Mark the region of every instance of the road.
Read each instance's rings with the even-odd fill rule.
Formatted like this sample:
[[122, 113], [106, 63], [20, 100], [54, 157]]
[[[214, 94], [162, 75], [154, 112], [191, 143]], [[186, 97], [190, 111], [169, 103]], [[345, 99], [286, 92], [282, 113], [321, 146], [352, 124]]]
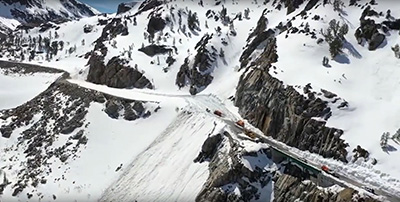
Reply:
[[[258, 131], [253, 130], [248, 128], [245, 128], [255, 134], [260, 141], [269, 145], [274, 149], [278, 150], [284, 153], [294, 159], [315, 168], [315, 169], [320, 170], [324, 178], [335, 184], [345, 187], [349, 187], [349, 185], [355, 186], [360, 189], [365, 186], [368, 187], [368, 185], [365, 185], [339, 173], [335, 173], [336, 177], [327, 173], [320, 169], [321, 165], [318, 163], [308, 160], [304, 159], [296, 153], [289, 150], [289, 147], [270, 138], [263, 134]], [[384, 196], [388, 201], [395, 202], [400, 202], [400, 197], [394, 195], [388, 192], [383, 190], [375, 189], [375, 194], [379, 196]], [[233, 127], [240, 129], [243, 131], [244, 129], [240, 127], [232, 120], [226, 120], [224, 119], [226, 123]]]
[[[124, 98], [143, 101], [158, 102], [165, 100], [177, 99], [178, 100], [184, 100], [191, 105], [195, 105], [198, 110], [205, 112], [208, 107], [211, 111], [222, 108], [223, 104], [213, 95], [203, 95], [193, 96], [185, 94], [171, 94], [157, 93], [152, 91], [137, 89], [113, 89], [105, 86], [93, 84], [88, 82], [77, 80], [67, 80], [68, 74], [69, 73], [63, 72], [66, 73], [54, 82], [59, 82], [76, 84], [82, 87], [94, 90], [111, 95]], [[290, 150], [290, 147], [269, 137], [254, 128], [246, 126], [246, 130], [248, 130], [255, 134], [260, 141], [269, 145], [274, 149], [278, 150], [286, 155], [318, 170], [320, 170], [325, 177], [333, 182], [342, 186], [346, 186], [351, 185], [362, 189], [363, 186], [368, 186], [338, 173], [337, 172], [337, 177], [327, 174], [320, 169], [321, 165], [320, 164], [309, 160], [305, 160], [296, 153]], [[224, 106], [224, 116], [218, 118], [222, 120], [229, 126], [235, 129], [239, 134], [245, 130], [234, 123], [241, 118], [237, 116]], [[28, 68], [32, 65], [32, 71], [55, 71], [55, 69], [44, 67], [40, 67], [35, 65], [7, 62], [2, 60], [1, 64], [9, 66], [10, 64], [14, 64], [20, 67]], [[386, 197], [388, 201], [396, 202], [400, 202], [400, 197], [394, 195], [383, 190], [375, 190], [376, 194]], [[207, 99], [211, 100], [209, 103]]]

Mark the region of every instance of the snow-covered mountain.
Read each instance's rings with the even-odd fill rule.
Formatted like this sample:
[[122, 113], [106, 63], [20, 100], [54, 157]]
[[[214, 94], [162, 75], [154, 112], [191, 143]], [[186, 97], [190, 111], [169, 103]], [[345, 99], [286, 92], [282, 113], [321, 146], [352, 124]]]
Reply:
[[[399, 150], [398, 89], [400, 6], [387, 1], [328, 1], [324, 0], [292, 1], [279, 0], [171, 1], [148, 0], [138, 4], [123, 4], [118, 14], [92, 16], [44, 27], [36, 27], [27, 31], [18, 29], [0, 44], [1, 59], [46, 66], [50, 68], [1, 62], [1, 86], [9, 86], [0, 93], [0, 150], [0, 194], [5, 201], [21, 200], [136, 201], [325, 201], [382, 200], [398, 201], [400, 195]], [[330, 179], [336, 179], [335, 183], [317, 177], [298, 164], [306, 164], [313, 169], [324, 165], [330, 167]], [[273, 157], [277, 146], [300, 159], [301, 163]], [[376, 190], [377, 196], [362, 190], [363, 185]], [[244, 129], [234, 124], [240, 119], [244, 119]], [[221, 117], [213, 114], [214, 110], [220, 111]], [[57, 7], [47, 2], [46, 7]]]
[[70, 20], [75, 20], [84, 17], [92, 16], [100, 13], [95, 9], [85, 4], [75, 0], [4, 0], [0, 0], [0, 32], [5, 33], [10, 29], [14, 29], [17, 25], [21, 24], [29, 26], [35, 26], [39, 25], [43, 23], [52, 22], [58, 23], [63, 22]]

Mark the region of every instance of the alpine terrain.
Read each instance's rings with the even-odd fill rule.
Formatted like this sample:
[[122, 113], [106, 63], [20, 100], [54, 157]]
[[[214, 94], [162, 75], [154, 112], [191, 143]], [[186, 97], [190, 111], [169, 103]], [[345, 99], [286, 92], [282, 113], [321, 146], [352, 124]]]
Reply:
[[357, 201], [400, 201], [400, 14], [400, 4], [390, 0], [152, 0], [121, 3], [116, 14], [103, 14], [78, 0], [0, 0], [0, 201], [210, 201], [338, 202]]

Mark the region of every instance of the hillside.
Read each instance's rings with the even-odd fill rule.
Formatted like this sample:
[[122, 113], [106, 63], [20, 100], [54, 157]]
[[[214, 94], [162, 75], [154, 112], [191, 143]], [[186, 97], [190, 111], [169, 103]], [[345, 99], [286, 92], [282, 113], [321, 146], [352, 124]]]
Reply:
[[[171, 201], [293, 201], [297, 200], [314, 201], [318, 194], [330, 201], [349, 201], [353, 198], [362, 197], [372, 200], [397, 200], [400, 195], [400, 175], [398, 171], [400, 118], [397, 107], [399, 54], [400, 7], [387, 2], [356, 0], [350, 2], [317, 0], [303, 1], [244, 1], [238, 0], [216, 1], [169, 1], [147, 0], [142, 3], [121, 5], [118, 14], [95, 15], [84, 9], [76, 12], [69, 10], [67, 16], [81, 19], [24, 30], [18, 29], [0, 45], [0, 59], [57, 68], [51, 72], [40, 68], [26, 72], [30, 67], [13, 68], [0, 63], [2, 86], [11, 86], [0, 94], [12, 99], [0, 99], [1, 163], [1, 168], [11, 183], [3, 189], [3, 200], [25, 199], [96, 201], [156, 200]], [[312, 165], [328, 166], [342, 182], [327, 186], [314, 182], [308, 173], [287, 160], [277, 161], [272, 157], [274, 146], [250, 134], [255, 133], [266, 138]], [[233, 125], [239, 119], [245, 119], [246, 129]], [[57, 10], [65, 2], [55, 5], [49, 2], [42, 4]], [[378, 197], [361, 188], [368, 187], [376, 190]], [[211, 113], [219, 109], [224, 116], [218, 117]], [[28, 82], [32, 85], [28, 88], [22, 85]], [[36, 4], [27, 0], [26, 6]], [[70, 1], [76, 7], [81, 4]]]
[[38, 26], [44, 23], [46, 24], [50, 22], [59, 23], [71, 20], [76, 20], [84, 17], [93, 16], [100, 13], [97, 10], [87, 5], [75, 0], [22, 0], [16, 1], [2, 0], [0, 3], [0, 39], [4, 38], [7, 34], [14, 30], [17, 26], [22, 25], [27, 28]]

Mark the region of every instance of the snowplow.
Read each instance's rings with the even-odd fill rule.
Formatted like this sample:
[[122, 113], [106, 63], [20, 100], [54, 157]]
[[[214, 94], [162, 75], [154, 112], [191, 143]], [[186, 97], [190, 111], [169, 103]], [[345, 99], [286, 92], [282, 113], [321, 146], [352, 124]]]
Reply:
[[222, 115], [223, 115], [221, 111], [217, 110], [216, 111], [215, 109], [214, 114], [220, 117], [222, 117]]
[[325, 165], [322, 165], [321, 168], [323, 171], [335, 177], [339, 178], [339, 177], [335, 172]]
[[239, 120], [234, 123], [240, 127], [244, 128], [244, 121], [243, 120]]
[[244, 134], [252, 139], [256, 139], [257, 138], [256, 134], [249, 130], [245, 129], [244, 132]]

